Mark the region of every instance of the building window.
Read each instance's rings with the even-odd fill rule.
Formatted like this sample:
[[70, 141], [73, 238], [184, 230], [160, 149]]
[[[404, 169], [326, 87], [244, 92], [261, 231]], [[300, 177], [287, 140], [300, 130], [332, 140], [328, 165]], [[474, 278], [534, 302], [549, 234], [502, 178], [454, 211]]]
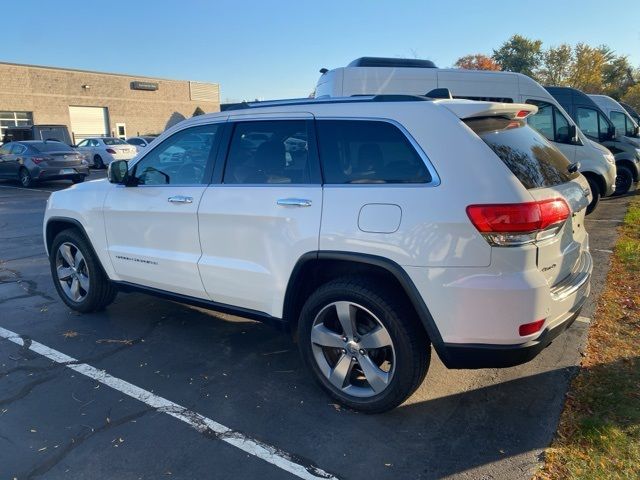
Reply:
[[28, 126], [33, 124], [33, 117], [32, 112], [0, 111], [0, 142], [4, 137], [5, 131], [7, 127], [12, 126]]

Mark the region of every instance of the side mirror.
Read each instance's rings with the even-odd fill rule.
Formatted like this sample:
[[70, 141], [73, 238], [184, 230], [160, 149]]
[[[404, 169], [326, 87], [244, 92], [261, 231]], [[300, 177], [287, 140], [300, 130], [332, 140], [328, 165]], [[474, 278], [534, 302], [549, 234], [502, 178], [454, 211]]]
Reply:
[[568, 135], [571, 142], [577, 143], [578, 141], [578, 136], [577, 129], [576, 125], [569, 125], [568, 130]]
[[636, 125], [634, 129], [634, 136], [636, 136], [636, 137], [640, 135], [640, 125]]
[[129, 178], [128, 171], [128, 162], [125, 160], [117, 160], [112, 162], [108, 165], [108, 169], [107, 176], [110, 183], [119, 184], [123, 185], [127, 184]]

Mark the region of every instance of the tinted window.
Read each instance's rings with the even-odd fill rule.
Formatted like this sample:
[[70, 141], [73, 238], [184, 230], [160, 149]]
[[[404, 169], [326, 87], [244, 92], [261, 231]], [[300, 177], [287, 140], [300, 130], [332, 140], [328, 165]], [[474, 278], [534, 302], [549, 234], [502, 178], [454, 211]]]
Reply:
[[136, 145], [140, 146], [144, 145], [144, 142], [141, 140], [137, 138], [130, 138], [132, 139], [128, 139], [126, 142], [132, 145]]
[[538, 106], [538, 113], [527, 118], [527, 123], [549, 140], [562, 143], [571, 143], [572, 139], [569, 133], [569, 122], [566, 118], [556, 107], [549, 103], [542, 101], [528, 99], [526, 103]]
[[569, 173], [568, 168], [570, 163], [562, 153], [542, 136], [521, 121], [515, 121], [499, 117], [471, 119], [464, 121], [496, 154], [527, 189], [543, 187], [549, 187], [563, 183], [579, 176], [579, 172]]
[[320, 154], [325, 183], [330, 184], [361, 183], [427, 183], [431, 181], [431, 176], [423, 161], [404, 134], [395, 126], [388, 122], [344, 120], [321, 120], [316, 122]]
[[155, 147], [135, 165], [134, 176], [137, 180], [136, 184], [145, 185], [183, 184], [187, 185], [207, 183], [206, 172], [216, 144], [216, 135], [220, 127], [218, 124], [189, 128], [176, 133]]
[[227, 159], [223, 182], [229, 184], [305, 184], [311, 182], [308, 144], [307, 121], [301, 120], [284, 120], [282, 121], [268, 121], [240, 122], [236, 124], [232, 138]]
[[75, 152], [72, 148], [65, 144], [60, 142], [44, 142], [40, 143], [33, 143], [29, 145], [37, 151], [42, 152], [49, 152], [53, 151], [58, 152]]
[[582, 108], [578, 107], [576, 111], [577, 115], [577, 123], [579, 127], [585, 134], [593, 139], [599, 140], [600, 136], [598, 118], [598, 114], [595, 110], [587, 108]]

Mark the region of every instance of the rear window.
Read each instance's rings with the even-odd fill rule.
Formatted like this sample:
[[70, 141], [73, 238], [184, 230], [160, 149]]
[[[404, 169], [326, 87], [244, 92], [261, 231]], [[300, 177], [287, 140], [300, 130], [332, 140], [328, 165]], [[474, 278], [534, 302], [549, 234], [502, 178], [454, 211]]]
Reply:
[[429, 183], [432, 179], [423, 161], [405, 135], [393, 124], [381, 121], [339, 120], [320, 120], [316, 122], [319, 148], [325, 184], [390, 183]]
[[31, 143], [30, 146], [34, 149], [40, 152], [53, 152], [51, 151], [60, 152], [75, 152], [72, 148], [65, 144], [61, 142], [55, 141], [48, 142], [36, 143]]
[[107, 137], [102, 139], [105, 145], [126, 145], [126, 142], [118, 138], [115, 138]]
[[521, 121], [516, 121], [500, 117], [465, 119], [466, 124], [488, 145], [527, 189], [550, 187], [564, 183], [580, 176], [578, 172], [570, 173], [568, 169], [570, 163], [564, 155], [541, 135]]

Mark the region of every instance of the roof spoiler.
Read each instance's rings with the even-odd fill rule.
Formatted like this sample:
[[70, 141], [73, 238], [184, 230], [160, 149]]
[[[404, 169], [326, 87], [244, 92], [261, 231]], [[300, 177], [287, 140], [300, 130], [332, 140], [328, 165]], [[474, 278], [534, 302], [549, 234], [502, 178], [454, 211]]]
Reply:
[[447, 108], [461, 119], [477, 118], [482, 117], [493, 117], [495, 116], [506, 117], [510, 119], [523, 119], [538, 112], [538, 106], [529, 104], [506, 103], [459, 101], [438, 103]]

